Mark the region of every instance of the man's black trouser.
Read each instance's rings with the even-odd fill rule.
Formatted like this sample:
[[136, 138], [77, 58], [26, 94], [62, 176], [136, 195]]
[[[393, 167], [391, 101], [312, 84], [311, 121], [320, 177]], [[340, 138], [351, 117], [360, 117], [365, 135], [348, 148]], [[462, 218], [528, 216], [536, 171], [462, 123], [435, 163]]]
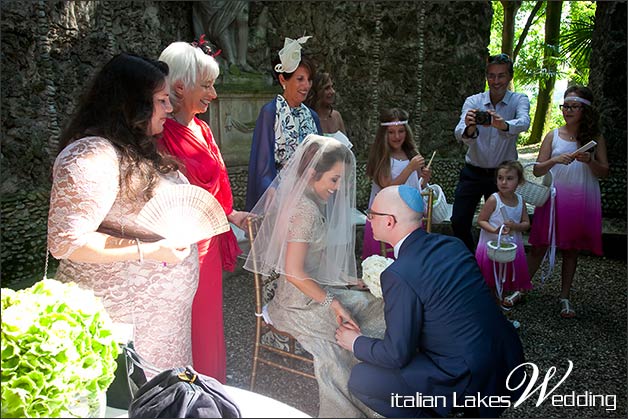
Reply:
[[495, 176], [495, 169], [487, 169], [474, 166], [466, 163], [461, 171], [455, 193], [451, 222], [454, 235], [462, 240], [472, 253], [474, 253], [476, 245], [473, 238], [471, 230], [474, 215], [478, 204], [482, 195], [486, 201], [491, 194], [497, 191]]

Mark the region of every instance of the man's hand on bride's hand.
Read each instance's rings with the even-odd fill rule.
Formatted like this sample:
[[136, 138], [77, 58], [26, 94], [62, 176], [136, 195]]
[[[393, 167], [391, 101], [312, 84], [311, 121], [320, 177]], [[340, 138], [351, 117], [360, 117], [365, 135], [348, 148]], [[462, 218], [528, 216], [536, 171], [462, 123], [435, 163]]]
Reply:
[[335, 314], [336, 320], [339, 326], [343, 326], [354, 330], [360, 334], [360, 329], [357, 323], [350, 314], [342, 305], [337, 299], [334, 299], [331, 305], [331, 307]]
[[337, 330], [335, 334], [336, 340], [339, 346], [349, 351], [353, 351], [353, 344], [356, 338], [362, 334], [354, 330], [341, 325]]

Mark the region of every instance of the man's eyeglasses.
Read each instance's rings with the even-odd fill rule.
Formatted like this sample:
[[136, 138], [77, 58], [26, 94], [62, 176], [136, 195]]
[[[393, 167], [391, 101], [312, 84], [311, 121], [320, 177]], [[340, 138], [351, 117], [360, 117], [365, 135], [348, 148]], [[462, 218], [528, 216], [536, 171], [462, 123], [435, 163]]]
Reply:
[[395, 215], [391, 214], [383, 213], [376, 212], [370, 209], [368, 209], [364, 212], [366, 212], [366, 216], [368, 220], [372, 220], [374, 216], [391, 216], [395, 222], [396, 223], [397, 221]]
[[583, 106], [577, 105], [570, 105], [560, 104], [559, 107], [561, 110], [570, 111], [579, 111], [583, 109]]

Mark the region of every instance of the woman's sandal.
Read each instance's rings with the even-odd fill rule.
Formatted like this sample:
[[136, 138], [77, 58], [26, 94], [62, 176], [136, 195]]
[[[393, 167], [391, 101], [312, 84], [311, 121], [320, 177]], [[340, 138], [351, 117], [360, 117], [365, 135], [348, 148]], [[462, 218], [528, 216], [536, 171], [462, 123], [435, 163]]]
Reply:
[[575, 310], [573, 309], [571, 304], [569, 300], [565, 298], [560, 298], [559, 300], [561, 307], [560, 316], [563, 318], [574, 318], [576, 315]]
[[507, 308], [511, 308], [515, 306], [518, 302], [522, 301], [524, 294], [519, 291], [515, 291], [514, 293], [509, 296], [505, 297], [502, 302], [502, 305]]

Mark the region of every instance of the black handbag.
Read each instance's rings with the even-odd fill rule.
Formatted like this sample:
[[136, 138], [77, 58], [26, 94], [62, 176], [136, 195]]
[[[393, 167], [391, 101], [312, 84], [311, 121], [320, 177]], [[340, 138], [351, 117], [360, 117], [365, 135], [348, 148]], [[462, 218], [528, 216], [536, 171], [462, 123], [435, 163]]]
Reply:
[[137, 393], [128, 410], [128, 418], [241, 418], [240, 409], [227, 393], [222, 384], [213, 378], [197, 373], [192, 367], [188, 366], [164, 371], [153, 378], [141, 387]]
[[117, 358], [117, 367], [114, 380], [109, 387], [106, 394], [107, 400], [107, 405], [119, 409], [127, 410], [134, 396], [142, 385], [144, 385], [147, 381], [143, 366], [147, 363], [142, 364], [142, 360], [134, 349], [133, 342], [127, 342], [129, 343], [120, 345], [120, 352]]

